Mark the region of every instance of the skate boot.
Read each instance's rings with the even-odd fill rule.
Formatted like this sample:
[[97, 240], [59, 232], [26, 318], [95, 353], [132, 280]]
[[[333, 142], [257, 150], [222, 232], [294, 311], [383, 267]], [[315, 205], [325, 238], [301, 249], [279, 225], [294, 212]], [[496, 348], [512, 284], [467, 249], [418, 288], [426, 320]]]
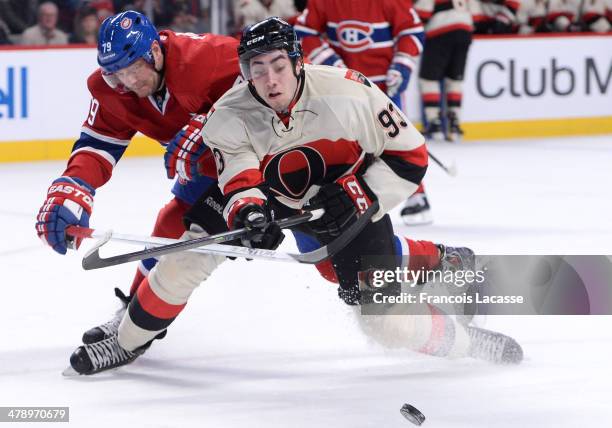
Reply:
[[429, 120], [423, 132], [424, 136], [429, 140], [444, 141], [445, 137], [444, 134], [443, 125], [441, 119], [439, 117]]
[[464, 247], [452, 247], [441, 244], [436, 244], [440, 252], [440, 264], [438, 268], [443, 271], [453, 271], [464, 270], [475, 271], [475, 254], [470, 248]]
[[167, 331], [165, 330], [160, 333], [152, 340], [132, 352], [124, 349], [118, 344], [118, 335], [113, 335], [97, 342], [83, 345], [78, 347], [73, 353], [70, 358], [71, 367], [79, 374], [86, 375], [90, 375], [114, 368], [129, 364], [146, 351], [151, 345], [153, 340], [165, 337]]
[[448, 128], [447, 141], [454, 142], [460, 142], [463, 137], [464, 132], [460, 126], [458, 117], [455, 112], [449, 111], [447, 116], [448, 124]]
[[[469, 271], [474, 272], [476, 268], [476, 260], [474, 252], [470, 248], [464, 247], [453, 247], [437, 244], [440, 254], [440, 264], [437, 269], [443, 272], [448, 271]], [[454, 312], [457, 321], [464, 326], [468, 325], [476, 314], [477, 306], [466, 301], [465, 303], [458, 302], [453, 304]], [[471, 296], [472, 303], [476, 301], [475, 295], [478, 289], [478, 285], [474, 282], [471, 283], [467, 281], [460, 285], [447, 285], [446, 290], [450, 295], [458, 296], [462, 295]]]
[[471, 357], [497, 364], [519, 364], [523, 358], [523, 351], [520, 345], [512, 338], [501, 333], [475, 327], [465, 327], [471, 341], [468, 353]]
[[401, 210], [400, 214], [405, 224], [411, 226], [429, 224], [433, 222], [433, 218], [427, 197], [425, 193], [415, 193], [406, 200], [405, 205]]
[[105, 323], [87, 330], [82, 337], [82, 342], [85, 344], [90, 344], [103, 341], [104, 340], [117, 335], [119, 325], [126, 311], [131, 298], [123, 293], [119, 288], [115, 288], [115, 294], [121, 302], [122, 306], [115, 314], [112, 319]]

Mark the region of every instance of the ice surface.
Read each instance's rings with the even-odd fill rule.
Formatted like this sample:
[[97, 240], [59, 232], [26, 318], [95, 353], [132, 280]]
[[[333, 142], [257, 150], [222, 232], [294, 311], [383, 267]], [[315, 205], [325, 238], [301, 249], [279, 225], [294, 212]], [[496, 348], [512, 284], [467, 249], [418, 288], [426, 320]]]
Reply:
[[[41, 245], [34, 231], [34, 218], [50, 181], [63, 171], [63, 162], [0, 165], [2, 200], [0, 211], [0, 264], [2, 280], [0, 343], [0, 406], [70, 406], [71, 427], [137, 426], [148, 427], [412, 427], [398, 412], [403, 403], [410, 403], [425, 413], [427, 427], [571, 427], [609, 426], [612, 419], [612, 317], [489, 317], [486, 326], [514, 336], [524, 347], [526, 359], [519, 367], [499, 367], [468, 359], [446, 360], [404, 351], [388, 351], [371, 342], [358, 328], [351, 310], [338, 300], [334, 289], [307, 266], [238, 261], [225, 263], [195, 294], [166, 337], [130, 366], [91, 377], [64, 378], [60, 375], [84, 330], [109, 319], [117, 305], [111, 288], [129, 288], [135, 264], [86, 272], [79, 267], [83, 251], [62, 258]], [[432, 226], [407, 228], [394, 216], [398, 231], [415, 238], [470, 246], [481, 254], [612, 254], [611, 185], [612, 137], [582, 138], [430, 145], [430, 150], [445, 162], [457, 161], [459, 177], [450, 178], [432, 163], [425, 181], [436, 220]], [[92, 227], [127, 233], [148, 234], [159, 208], [169, 197], [170, 182], [166, 180], [161, 159], [125, 159], [120, 162], [110, 183], [98, 191]]]

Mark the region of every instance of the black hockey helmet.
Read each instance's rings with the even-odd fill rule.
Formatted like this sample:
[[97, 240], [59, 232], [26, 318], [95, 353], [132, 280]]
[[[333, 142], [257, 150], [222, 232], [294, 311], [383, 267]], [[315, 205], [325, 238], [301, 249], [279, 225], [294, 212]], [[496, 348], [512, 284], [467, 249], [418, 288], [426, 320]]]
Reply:
[[264, 20], [244, 28], [238, 49], [238, 53], [241, 71], [246, 80], [251, 79], [249, 63], [251, 58], [277, 49], [285, 49], [294, 66], [297, 60], [303, 58], [303, 52], [295, 31], [291, 25], [277, 17], [271, 17]]

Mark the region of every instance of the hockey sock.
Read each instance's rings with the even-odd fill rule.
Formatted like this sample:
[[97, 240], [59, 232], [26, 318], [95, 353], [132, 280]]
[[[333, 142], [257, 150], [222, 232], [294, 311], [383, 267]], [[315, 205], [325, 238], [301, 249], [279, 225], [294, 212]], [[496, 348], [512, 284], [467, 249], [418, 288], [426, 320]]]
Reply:
[[460, 109], [461, 111], [462, 95], [462, 81], [446, 78], [445, 81], [446, 93], [447, 105], [449, 112], [454, 113], [455, 117], [459, 120]]
[[435, 306], [427, 304], [430, 314], [430, 322], [426, 322], [421, 326], [429, 331], [429, 336], [426, 341], [418, 351], [430, 355], [442, 357], [451, 356], [457, 357], [467, 355], [469, 344], [469, 339], [463, 327], [458, 324], [447, 314]]
[[[147, 343], [168, 327], [183, 309], [194, 289], [207, 279], [217, 266], [224, 261], [226, 257], [185, 251], [165, 255], [141, 283], [129, 304], [128, 309], [119, 327], [119, 344], [125, 349], [131, 351]], [[191, 230], [184, 233], [180, 237], [187, 239], [192, 239], [208, 235], [196, 225], [192, 223]]]
[[424, 104], [425, 118], [429, 124], [432, 120], [438, 119], [440, 114], [441, 104], [440, 84], [438, 81], [434, 81], [420, 78], [419, 80], [422, 96], [423, 106]]
[[427, 241], [418, 241], [412, 240], [406, 237], [400, 237], [396, 235], [395, 238], [396, 250], [396, 254], [402, 258], [401, 266], [406, 266], [409, 270], [416, 271], [423, 269], [424, 270], [429, 270], [437, 268], [440, 263], [440, 256], [438, 248], [433, 242]]
[[159, 297], [157, 293], [152, 289], [147, 277], [141, 283], [131, 301], [128, 307], [128, 310], [119, 327], [119, 343], [121, 347], [127, 350], [132, 351], [150, 341], [162, 331], [166, 329], [183, 309], [186, 305], [186, 301], [181, 304], [172, 304]]

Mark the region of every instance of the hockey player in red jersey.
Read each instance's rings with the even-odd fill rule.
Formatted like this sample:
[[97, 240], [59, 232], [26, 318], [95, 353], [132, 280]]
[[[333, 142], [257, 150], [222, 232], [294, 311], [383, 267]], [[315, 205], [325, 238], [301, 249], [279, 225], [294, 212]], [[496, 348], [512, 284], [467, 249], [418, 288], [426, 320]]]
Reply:
[[328, 1], [309, 0], [307, 7], [298, 19], [295, 28], [300, 39], [307, 59], [313, 64], [341, 66], [359, 71], [380, 87], [398, 106], [402, 106], [400, 95], [407, 87], [410, 77], [423, 48], [423, 27], [409, 0], [385, 0], [381, 2], [337, 0]]
[[[402, 108], [402, 93], [406, 90], [417, 61], [423, 50], [424, 36], [423, 25], [414, 10], [410, 0], [384, 0], [380, 2], [347, 0], [309, 0], [306, 8], [298, 18], [295, 26], [296, 32], [301, 40], [306, 59], [312, 64], [329, 65], [351, 68], [362, 73], [372, 82], [378, 85], [393, 101], [398, 106]], [[407, 202], [401, 214], [405, 222], [410, 225], [431, 223], [432, 219], [429, 202], [422, 186]]]
[[[140, 132], [164, 145], [170, 144], [179, 145], [199, 126], [200, 115], [207, 113], [214, 102], [241, 77], [236, 54], [237, 41], [233, 38], [208, 34], [200, 35], [167, 31], [158, 32], [145, 16], [137, 12], [127, 11], [106, 19], [101, 26], [98, 49], [98, 62], [101, 67], [90, 75], [87, 84], [92, 97], [88, 116], [82, 125], [80, 138], [75, 142], [66, 170], [49, 187], [47, 198], [37, 216], [36, 230], [43, 241], [60, 254], [65, 254], [68, 247], [78, 246], [79, 242], [68, 242], [64, 231], [68, 225], [88, 226], [96, 190], [108, 181], [135, 133]], [[152, 236], [179, 238], [185, 231], [183, 216], [190, 217], [190, 208], [204, 192], [222, 205], [222, 196], [217, 188], [214, 162], [207, 171], [205, 161], [199, 164], [203, 171], [185, 170], [183, 162], [181, 172], [194, 178], [190, 181], [176, 182], [172, 190], [173, 198], [159, 211]], [[140, 264], [128, 297], [116, 289], [117, 295], [126, 303], [137, 294], [141, 295], [140, 311], [134, 309], [134, 317], [143, 321], [159, 314], [146, 276], [156, 263], [156, 259], [149, 259]], [[97, 343], [106, 340], [112, 341], [124, 309], [109, 322], [86, 332], [83, 337], [84, 344]], [[226, 230], [224, 219], [213, 209], [209, 209], [199, 221], [210, 234]], [[167, 318], [171, 315], [167, 310], [162, 315]]]

